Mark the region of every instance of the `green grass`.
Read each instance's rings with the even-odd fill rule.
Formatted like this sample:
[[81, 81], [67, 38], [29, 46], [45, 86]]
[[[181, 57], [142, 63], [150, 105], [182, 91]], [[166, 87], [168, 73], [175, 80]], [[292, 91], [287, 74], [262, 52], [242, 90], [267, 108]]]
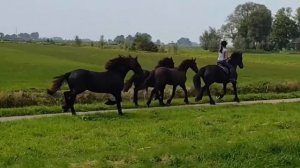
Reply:
[[300, 139], [299, 135], [300, 123], [299, 103], [288, 103], [286, 104], [270, 105], [232, 106], [189, 108], [173, 110], [154, 110], [148, 109], [143, 111], [128, 113], [121, 117], [113, 113], [109, 113], [77, 117], [67, 116], [11, 122], [0, 123], [0, 167], [122, 167], [252, 167], [300, 167]]
[[[201, 67], [207, 64], [215, 64], [216, 60], [216, 53], [207, 52], [200, 49], [180, 49], [177, 55], [165, 53], [130, 52], [125, 50], [113, 49], [101, 49], [94, 47], [77, 47], [19, 43], [0, 43], [0, 74], [1, 78], [0, 83], [0, 91], [6, 91], [21, 90], [33, 88], [38, 89], [43, 89], [48, 88], [51, 84], [52, 77], [56, 76], [75, 69], [82, 68], [97, 71], [103, 71], [105, 62], [119, 54], [128, 54], [137, 55], [143, 68], [148, 69], [152, 69], [162, 57], [169, 56], [173, 56], [177, 66], [185, 58], [197, 57], [198, 66]], [[300, 54], [250, 54], [246, 53], [244, 56], [244, 61], [245, 69], [238, 70], [239, 76], [239, 86], [242, 87], [251, 85], [255, 85], [268, 82], [273, 84], [277, 84], [289, 81], [300, 81], [298, 73], [300, 70]], [[192, 87], [192, 78], [193, 72], [188, 71], [188, 87]]]

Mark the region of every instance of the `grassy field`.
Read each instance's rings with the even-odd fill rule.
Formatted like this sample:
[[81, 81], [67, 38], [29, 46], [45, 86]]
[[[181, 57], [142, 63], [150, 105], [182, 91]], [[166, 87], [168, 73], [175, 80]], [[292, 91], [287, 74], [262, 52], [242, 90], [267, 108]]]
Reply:
[[[96, 47], [79, 47], [37, 44], [19, 43], [0, 43], [0, 112], [0, 116], [24, 115], [61, 112], [60, 106], [63, 102], [61, 92], [54, 97], [48, 96], [45, 91], [51, 85], [52, 77], [59, 75], [72, 70], [80, 68], [103, 72], [105, 63], [109, 60], [121, 54], [131, 54], [139, 57], [139, 61], [144, 69], [152, 69], [162, 57], [173, 56], [177, 66], [184, 58], [197, 58], [198, 68], [208, 64], [215, 64], [216, 60], [216, 53], [207, 52], [198, 48], [190, 49], [179, 49], [178, 54], [162, 53], [133, 52], [119, 49], [100, 49]], [[242, 101], [247, 100], [290, 98], [299, 97], [300, 83], [300, 54], [256, 54], [244, 53], [244, 61], [245, 69], [239, 70], [238, 91]], [[114, 109], [115, 107], [104, 106], [102, 102], [107, 99], [107, 95], [98, 94], [94, 95], [88, 93], [79, 96], [77, 100], [76, 110], [83, 111], [109, 109]], [[193, 71], [189, 71], [187, 85], [190, 96], [190, 102], [194, 104], [194, 92], [192, 84]], [[123, 108], [132, 108], [133, 104], [127, 101], [132, 98], [132, 94], [123, 94]], [[213, 94], [221, 90], [219, 85], [213, 85]], [[181, 99], [172, 103], [178, 105], [183, 104]], [[227, 96], [224, 101], [232, 101], [232, 96]], [[182, 96], [182, 92], [179, 88], [178, 95]], [[146, 102], [142, 101], [139, 103], [143, 106]], [[166, 90], [166, 98], [170, 93]], [[229, 84], [228, 89], [233, 89]], [[128, 78], [132, 73], [127, 75]], [[68, 87], [64, 86], [65, 90]], [[202, 102], [207, 102], [206, 99]]]
[[[165, 53], [157, 53], [131, 52], [123, 50], [113, 49], [101, 49], [94, 47], [79, 47], [33, 44], [0, 43], [0, 74], [1, 78], [0, 83], [0, 91], [6, 91], [21, 90], [33, 88], [38, 89], [44, 89], [49, 87], [53, 76], [56, 76], [75, 69], [82, 68], [97, 71], [103, 71], [105, 62], [119, 54], [130, 54], [138, 56], [142, 67], [146, 69], [152, 69], [162, 57], [169, 56], [173, 56], [177, 66], [185, 58], [197, 57], [198, 66], [201, 67], [207, 64], [215, 64], [216, 60], [216, 53], [207, 52], [200, 49], [180, 49], [177, 55]], [[250, 54], [246, 53], [244, 56], [244, 61], [245, 69], [238, 70], [239, 76], [239, 87], [277, 84], [284, 83], [286, 84], [295, 83], [299, 84], [300, 78], [298, 73], [300, 70], [300, 55], [284, 54]], [[192, 88], [192, 78], [193, 72], [189, 71], [188, 76], [188, 86]]]
[[127, 113], [122, 118], [114, 113], [110, 113], [76, 117], [69, 116], [0, 123], [0, 167], [122, 167], [252, 167], [300, 167], [300, 139], [299, 135], [300, 123], [299, 103], [287, 103], [289, 104], [214, 107], [191, 108], [183, 110], [153, 110], [149, 109], [142, 112]]

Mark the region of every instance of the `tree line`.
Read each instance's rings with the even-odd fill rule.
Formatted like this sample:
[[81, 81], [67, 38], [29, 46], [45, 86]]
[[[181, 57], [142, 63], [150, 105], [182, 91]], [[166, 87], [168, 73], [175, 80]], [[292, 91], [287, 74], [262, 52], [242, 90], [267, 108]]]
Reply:
[[213, 51], [217, 50], [219, 46], [219, 42], [223, 39], [225, 39], [232, 42], [234, 48], [239, 49], [246, 50], [250, 49], [270, 51], [288, 49], [296, 49], [300, 50], [300, 37], [300, 7], [295, 10], [295, 14], [293, 16], [293, 10], [290, 8], [280, 8], [272, 18], [272, 12], [264, 5], [251, 2], [247, 3], [238, 5], [235, 9], [233, 13], [228, 16], [226, 22], [218, 29], [211, 27], [203, 33], [200, 37], [200, 44], [202, 48]]
[[[196, 43], [191, 42], [189, 38], [182, 37], [175, 42], [170, 42], [172, 43], [165, 44], [159, 40], [159, 39], [154, 42], [151, 35], [147, 33], [143, 33], [137, 32], [134, 36], [130, 35], [124, 36], [125, 35], [120, 35], [116, 36], [113, 40], [109, 39], [105, 40], [103, 35], [100, 36], [100, 40], [98, 42], [98, 47], [103, 48], [110, 47], [114, 45], [118, 46], [122, 49], [126, 49], [135, 51], [137, 50], [155, 52], [164, 52], [168, 50], [169, 53], [171, 49], [175, 54], [179, 46], [180, 47], [198, 47], [200, 46]], [[81, 46], [82, 42], [80, 38], [76, 36], [74, 41], [77, 46]], [[91, 46], [95, 46], [95, 42], [91, 42]]]
[[23, 33], [8, 35], [10, 34], [5, 34], [1, 32], [0, 33], [0, 40], [9, 41], [24, 41], [39, 40], [39, 33], [37, 32], [33, 32], [29, 34], [30, 33]]

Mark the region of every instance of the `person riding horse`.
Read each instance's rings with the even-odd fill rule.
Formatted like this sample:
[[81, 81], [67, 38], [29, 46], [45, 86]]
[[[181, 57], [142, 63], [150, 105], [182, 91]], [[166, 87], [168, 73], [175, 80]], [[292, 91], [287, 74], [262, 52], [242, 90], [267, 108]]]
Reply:
[[229, 79], [232, 83], [233, 82], [235, 81], [234, 74], [236, 73], [234, 67], [226, 61], [228, 61], [229, 60], [228, 55], [228, 51], [226, 47], [227, 46], [227, 42], [226, 41], [222, 41], [221, 44], [220, 49], [218, 54], [217, 65], [222, 66], [228, 69]]

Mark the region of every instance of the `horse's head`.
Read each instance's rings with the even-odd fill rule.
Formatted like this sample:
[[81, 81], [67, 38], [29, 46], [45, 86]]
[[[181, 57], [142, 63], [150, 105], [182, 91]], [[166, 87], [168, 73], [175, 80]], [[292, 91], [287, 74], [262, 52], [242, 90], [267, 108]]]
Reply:
[[174, 68], [174, 62], [171, 56], [170, 58], [168, 57], [166, 57], [164, 58], [158, 62], [158, 66], [157, 64], [156, 68], [161, 67]]
[[190, 61], [190, 68], [196, 73], [198, 73], [198, 69], [196, 61], [196, 57], [195, 59], [191, 58], [193, 59]]
[[233, 52], [230, 58], [229, 62], [232, 66], [237, 67], [235, 66], [239, 66], [239, 68], [243, 69], [244, 65], [243, 64], [243, 60], [242, 53], [240, 52]]
[[128, 58], [129, 59], [128, 63], [129, 62], [128, 66], [129, 64], [129, 69], [134, 71], [135, 73], [139, 75], [143, 75], [143, 71], [140, 64], [139, 65], [138, 58], [136, 57], [132, 57], [130, 54]]
[[108, 70], [116, 71], [122, 73], [126, 73], [130, 70], [132, 70], [139, 75], [143, 75], [143, 71], [139, 63], [138, 62], [137, 57], [133, 57], [129, 55], [129, 56], [126, 57], [126, 56], [119, 55], [119, 57], [113, 59], [107, 62], [106, 67], [107, 71]]
[[196, 61], [196, 59], [192, 59], [194, 58], [190, 59], [187, 59], [183, 61], [180, 65], [178, 69], [182, 70], [186, 70], [185, 71], [189, 68], [190, 68], [196, 73], [198, 73], [198, 69]]

